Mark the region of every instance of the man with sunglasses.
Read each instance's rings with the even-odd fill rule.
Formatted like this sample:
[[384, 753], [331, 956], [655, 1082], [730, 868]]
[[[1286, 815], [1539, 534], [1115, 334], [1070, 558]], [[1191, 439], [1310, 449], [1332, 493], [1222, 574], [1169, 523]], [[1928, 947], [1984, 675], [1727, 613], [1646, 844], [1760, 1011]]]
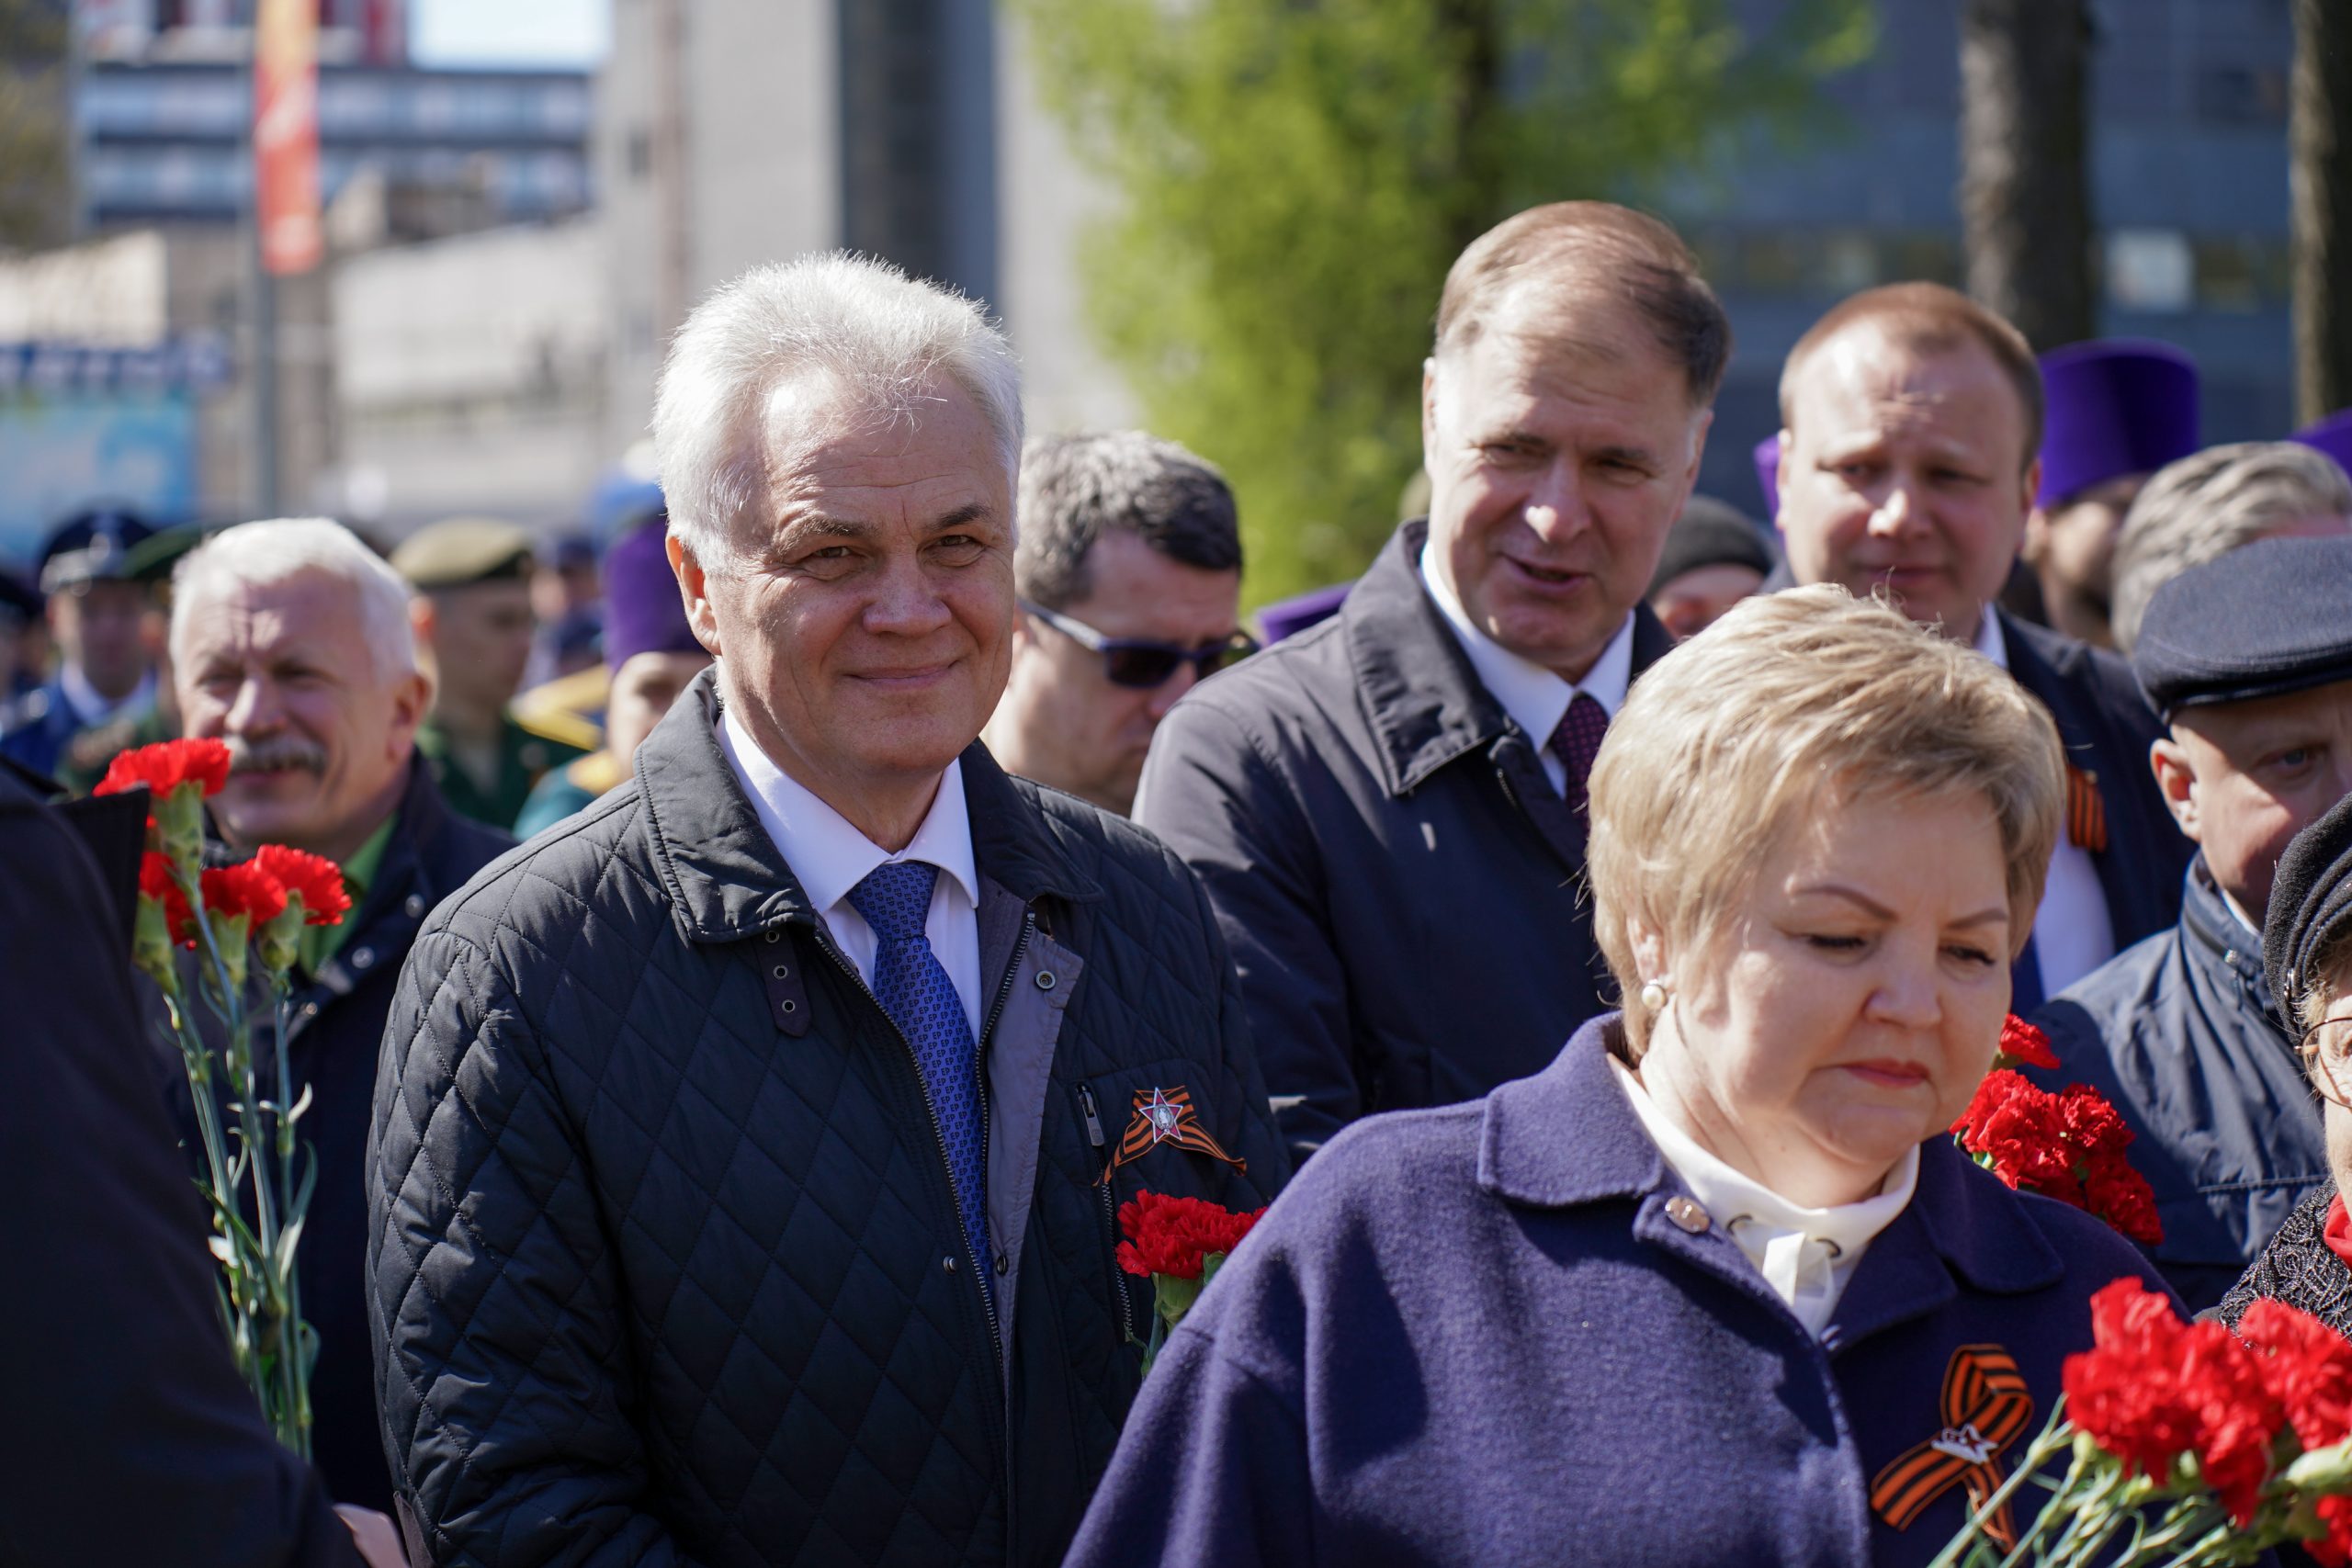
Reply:
[[1668, 533], [1690, 493], [1730, 343], [1729, 323], [1684, 243], [1662, 222], [1604, 202], [1562, 202], [1522, 211], [1469, 245], [1445, 281], [1422, 393], [1430, 516], [1404, 524], [1334, 617], [1289, 638], [1177, 705], [1151, 747], [1136, 815], [1202, 875], [1238, 966], [1258, 1055], [1293, 1156], [1303, 1158], [1360, 1115], [1468, 1100], [1546, 1066], [1580, 1023], [1616, 1004], [1594, 945], [1584, 881], [1586, 777], [1630, 682], [1673, 645], [1644, 601]]
[[1152, 735], [1176, 701], [1200, 681], [1255, 651], [1238, 617], [1242, 553], [1234, 497], [1216, 468], [1183, 447], [1137, 431], [1059, 435], [1030, 442], [1023, 455], [1019, 496], [1021, 536], [1015, 564], [1020, 614], [1014, 621], [1011, 678], [983, 738], [1003, 768], [1122, 815], [1129, 813]]
[[2153, 1258], [2192, 1310], [2213, 1306], [2301, 1199], [2329, 1179], [2323, 1124], [2294, 1050], [2296, 1039], [2266, 979], [2260, 926], [2288, 843], [2352, 791], [2352, 537], [2256, 541], [2183, 573], [2156, 592], [2141, 622], [2132, 666], [2144, 693], [2169, 728], [2149, 750], [2155, 782], [2183, 832], [2197, 844], [2177, 924], [2123, 951], [2037, 1013], [2062, 1062], [2051, 1086], [2086, 1080], [2107, 1094], [2135, 1129], [2132, 1162], [2152, 1182], [2165, 1235]]

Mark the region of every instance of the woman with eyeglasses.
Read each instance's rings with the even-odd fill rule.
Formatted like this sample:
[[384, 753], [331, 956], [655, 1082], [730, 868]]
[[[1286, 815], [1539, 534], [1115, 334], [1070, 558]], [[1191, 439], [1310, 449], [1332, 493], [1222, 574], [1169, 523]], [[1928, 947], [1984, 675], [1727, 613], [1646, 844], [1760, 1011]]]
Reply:
[[2251, 1268], [2214, 1311], [2233, 1326], [2257, 1298], [2273, 1298], [2311, 1314], [2352, 1337], [2352, 1223], [2343, 1195], [2352, 1179], [2352, 798], [2347, 798], [2297, 836], [2280, 861], [2264, 931], [2264, 962], [2271, 990], [2291, 1027], [2301, 1032], [2301, 1059], [2322, 1102], [2332, 1184], [2307, 1199], [2291, 1213]]

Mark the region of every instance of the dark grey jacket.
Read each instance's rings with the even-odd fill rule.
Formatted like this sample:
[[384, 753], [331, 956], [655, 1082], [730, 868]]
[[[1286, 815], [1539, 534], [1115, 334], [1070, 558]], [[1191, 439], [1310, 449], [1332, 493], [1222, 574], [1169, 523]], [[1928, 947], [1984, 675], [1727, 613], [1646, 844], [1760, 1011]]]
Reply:
[[[978, 872], [989, 1130], [988, 1188], [996, 1312], [978, 1286], [911, 1053], [829, 938], [720, 753], [713, 678], [703, 676], [639, 752], [637, 781], [495, 863], [435, 913], [410, 958], [384, 1041], [373, 1167], [371, 1270], [383, 1423], [398, 1481], [436, 1562], [489, 1563], [1057, 1563], [1136, 1389], [1145, 1298], [1115, 1270], [1112, 1211], [1139, 1185], [1254, 1208], [1286, 1175], [1226, 954], [1198, 885], [1157, 841], [1091, 807], [1004, 775], [978, 744], [961, 761]], [[1136, 1094], [1181, 1087], [1246, 1171], [1168, 1144], [1102, 1179]]]
[[2062, 1063], [2059, 1072], [2032, 1074], [2050, 1087], [2088, 1081], [2117, 1105], [2135, 1132], [2131, 1161], [2152, 1183], [2165, 1235], [2153, 1258], [2192, 1311], [2217, 1303], [2301, 1200], [2330, 1182], [2324, 1134], [2317, 1103], [2267, 990], [2258, 937], [2231, 913], [2200, 858], [2190, 868], [2178, 925], [2121, 953], [2037, 1013]]
[[[1591, 932], [1584, 874], [1585, 828], [1547, 780], [1538, 749], [1486, 690], [1417, 575], [1426, 525], [1404, 525], [1332, 618], [1269, 649], [1180, 700], [1156, 735], [1141, 785], [1136, 815], [1202, 875], [1240, 971], [1252, 1032], [1285, 1136], [1299, 1159], [1365, 1113], [1466, 1100], [1545, 1067], [1583, 1021], [1615, 1006]], [[1645, 608], [1637, 608], [1633, 665], [1636, 676], [1672, 648], [1671, 638]]]

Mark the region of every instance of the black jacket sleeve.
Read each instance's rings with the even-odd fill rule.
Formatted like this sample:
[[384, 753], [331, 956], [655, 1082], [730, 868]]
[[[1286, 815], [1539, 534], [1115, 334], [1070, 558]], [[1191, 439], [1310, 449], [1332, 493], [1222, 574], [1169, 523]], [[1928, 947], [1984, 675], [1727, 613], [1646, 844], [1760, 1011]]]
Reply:
[[601, 1564], [664, 1568], [686, 1560], [645, 1501], [651, 1482], [631, 1406], [621, 1292], [580, 1147], [547, 1069], [546, 1053], [492, 956], [445, 930], [428, 928], [411, 951], [391, 1010], [379, 1067], [370, 1168], [369, 1280], [380, 1415], [398, 1495], [411, 1506], [436, 1563], [505, 1568]]
[[1302, 1161], [1364, 1110], [1345, 967], [1332, 928], [1317, 848], [1294, 782], [1276, 769], [1232, 716], [1195, 699], [1178, 705], [1164, 720], [1148, 753], [1136, 817], [1191, 866], [1207, 893], [1240, 983], [1252, 1043], [1294, 1163]]
[[161, 1563], [269, 1568], [300, 1563], [359, 1568], [358, 1553], [311, 1470], [275, 1440], [232, 1362], [217, 1313], [202, 1213], [171, 1136], [134, 1009], [119, 915], [85, 846], [55, 812], [13, 784], [0, 780], [0, 996], [8, 1012], [0, 1041], [10, 1092], [0, 1096], [0, 1190], [12, 1194], [10, 1251], [28, 1273], [0, 1295], [0, 1342], [11, 1350], [6, 1421], [0, 1421], [0, 1565]]

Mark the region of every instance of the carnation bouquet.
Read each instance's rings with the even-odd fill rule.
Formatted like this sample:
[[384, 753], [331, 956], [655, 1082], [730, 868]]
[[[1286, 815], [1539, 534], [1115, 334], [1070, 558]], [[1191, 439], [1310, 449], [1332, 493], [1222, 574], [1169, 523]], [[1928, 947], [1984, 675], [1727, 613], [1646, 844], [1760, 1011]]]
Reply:
[[1116, 1248], [1117, 1260], [1123, 1270], [1154, 1281], [1154, 1316], [1149, 1337], [1144, 1343], [1143, 1370], [1148, 1375], [1166, 1337], [1190, 1309], [1229, 1255], [1264, 1213], [1264, 1208], [1239, 1214], [1205, 1201], [1144, 1190], [1120, 1207], [1117, 1217], [1125, 1238]]
[[[231, 756], [220, 740], [189, 739], [145, 747], [117, 755], [96, 793], [109, 795], [144, 786], [152, 795], [134, 931], [133, 961], [162, 988], [170, 1032], [186, 1070], [203, 1150], [198, 1183], [211, 1215], [210, 1250], [221, 1265], [217, 1296], [235, 1360], [280, 1440], [307, 1457], [311, 1422], [308, 1379], [316, 1350], [315, 1334], [302, 1321], [294, 1264], [317, 1166], [295, 1134], [309, 1096], [297, 1098], [286, 1052], [283, 1010], [303, 927], [338, 924], [350, 907], [339, 868], [321, 856], [268, 844], [242, 864], [203, 868], [202, 800], [225, 786]], [[252, 984], [258, 977], [281, 1015], [267, 1056], [254, 1049]], [[208, 1041], [192, 1010], [199, 1003], [218, 1020], [218, 1043]], [[186, 970], [177, 957], [186, 949], [197, 956]]]
[[[2006, 1480], [1979, 1498], [1968, 1523], [1936, 1559], [1933, 1568], [2007, 1568], [2100, 1562], [2125, 1568], [2191, 1568], [2251, 1562], [2270, 1547], [2294, 1541], [2323, 1565], [2352, 1564], [2352, 1347], [2322, 1322], [2273, 1300], [2256, 1301], [2233, 1332], [2217, 1322], [2183, 1322], [2167, 1298], [2127, 1278], [2104, 1288], [2091, 1299], [2095, 1348], [2069, 1358], [2063, 1371], [2064, 1397]], [[2021, 1536], [2010, 1522], [2034, 1491], [2049, 1495]]]
[[2055, 1093], [2041, 1089], [2014, 1069], [2020, 1065], [2055, 1070], [2060, 1065], [2042, 1031], [2011, 1014], [2005, 1022], [1996, 1065], [1951, 1130], [1962, 1149], [2014, 1189], [2045, 1195], [2090, 1213], [2136, 1242], [2151, 1246], [2163, 1241], [2163, 1231], [2150, 1187], [2125, 1156], [2134, 1134], [2113, 1106], [2093, 1088], [2076, 1082]]

